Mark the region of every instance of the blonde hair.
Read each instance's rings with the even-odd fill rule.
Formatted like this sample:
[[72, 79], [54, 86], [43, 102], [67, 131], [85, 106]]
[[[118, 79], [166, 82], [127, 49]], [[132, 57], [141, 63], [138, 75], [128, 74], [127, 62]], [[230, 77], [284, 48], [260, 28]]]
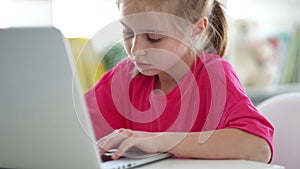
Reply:
[[[205, 52], [211, 53], [212, 46], [215, 52], [215, 53], [222, 57], [223, 57], [226, 51], [228, 43], [229, 33], [229, 29], [226, 17], [224, 12], [223, 5], [217, 0], [176, 0], [178, 1], [172, 0], [148, 0], [155, 6], [159, 6], [153, 4], [159, 4], [160, 8], [166, 7], [167, 8], [160, 12], [167, 12], [173, 14], [182, 18], [192, 23], [197, 22], [200, 18], [207, 17], [208, 19], [208, 24], [206, 30], [204, 32], [208, 41], [201, 49]], [[122, 0], [116, 0], [117, 6], [119, 7]], [[136, 2], [147, 1], [145, 0], [130, 0]]]

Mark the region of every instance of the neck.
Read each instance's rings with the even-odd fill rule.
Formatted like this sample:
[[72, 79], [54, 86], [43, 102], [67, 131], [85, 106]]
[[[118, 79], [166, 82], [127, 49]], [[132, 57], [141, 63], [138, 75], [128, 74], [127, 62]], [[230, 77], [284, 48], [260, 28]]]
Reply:
[[184, 56], [186, 57], [183, 57], [181, 61], [180, 61], [176, 64], [167, 72], [162, 72], [158, 74], [155, 83], [155, 88], [158, 89], [162, 90], [165, 94], [170, 93], [178, 84], [184, 77], [190, 69], [190, 66], [194, 63], [194, 59], [190, 59], [193, 57], [188, 56]]

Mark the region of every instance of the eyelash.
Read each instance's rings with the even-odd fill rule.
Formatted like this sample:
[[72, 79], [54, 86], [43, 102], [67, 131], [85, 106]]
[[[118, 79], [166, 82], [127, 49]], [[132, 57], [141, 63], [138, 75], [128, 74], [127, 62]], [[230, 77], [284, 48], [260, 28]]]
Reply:
[[153, 42], [151, 43], [156, 43], [161, 41], [161, 38], [155, 39], [156, 38], [151, 38], [151, 37], [148, 33], [147, 36], [148, 41]]
[[[151, 38], [149, 34], [145, 34], [146, 37], [148, 41], [153, 43], [157, 43], [161, 41], [161, 38], [155, 39], [156, 38]], [[130, 38], [134, 37], [134, 32], [125, 30], [123, 30], [123, 34], [124, 34], [126, 38]]]

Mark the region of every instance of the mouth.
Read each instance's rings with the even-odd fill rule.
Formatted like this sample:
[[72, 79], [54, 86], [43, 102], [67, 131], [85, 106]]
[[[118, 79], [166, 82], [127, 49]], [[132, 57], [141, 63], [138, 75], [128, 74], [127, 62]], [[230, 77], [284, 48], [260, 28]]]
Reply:
[[142, 63], [138, 62], [136, 62], [136, 66], [139, 68], [142, 68], [143, 69], [151, 67], [151, 64]]

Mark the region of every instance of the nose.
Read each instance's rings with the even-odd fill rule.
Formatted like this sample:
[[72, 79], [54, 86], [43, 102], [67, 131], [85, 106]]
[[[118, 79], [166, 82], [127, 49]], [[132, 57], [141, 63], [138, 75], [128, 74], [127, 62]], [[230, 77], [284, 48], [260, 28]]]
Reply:
[[130, 50], [131, 54], [136, 54], [142, 51], [147, 48], [147, 44], [144, 38], [144, 35], [142, 34], [138, 35], [135, 35], [132, 40], [131, 50], [130, 48]]

